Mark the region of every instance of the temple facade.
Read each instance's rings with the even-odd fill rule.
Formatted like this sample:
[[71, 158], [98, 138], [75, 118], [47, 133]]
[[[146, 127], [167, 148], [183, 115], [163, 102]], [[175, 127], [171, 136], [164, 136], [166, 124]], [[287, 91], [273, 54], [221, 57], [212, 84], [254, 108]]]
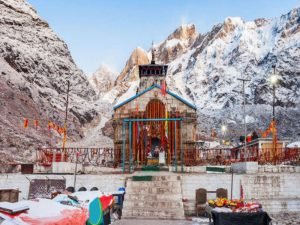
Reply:
[[166, 82], [166, 77], [168, 66], [164, 65], [156, 64], [154, 58], [154, 53], [152, 50], [152, 59], [151, 64], [143, 65], [139, 65], [139, 70], [140, 84], [136, 94], [130, 98], [114, 106], [113, 124], [114, 130], [114, 148], [121, 162], [128, 163], [132, 165], [154, 165], [161, 164], [168, 165], [175, 162], [178, 163], [183, 162], [185, 151], [195, 149], [196, 127], [196, 123], [197, 117], [195, 105], [192, 104], [178, 95], [168, 90]]

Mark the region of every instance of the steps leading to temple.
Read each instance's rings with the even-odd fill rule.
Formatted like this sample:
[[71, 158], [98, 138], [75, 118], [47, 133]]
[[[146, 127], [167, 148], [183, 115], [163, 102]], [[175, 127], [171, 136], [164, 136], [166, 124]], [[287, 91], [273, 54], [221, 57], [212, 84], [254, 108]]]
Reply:
[[125, 199], [122, 212], [122, 218], [134, 218], [157, 219], [185, 219], [182, 198], [182, 193], [180, 176], [168, 176], [153, 176], [151, 181], [138, 181], [128, 180], [127, 182]]

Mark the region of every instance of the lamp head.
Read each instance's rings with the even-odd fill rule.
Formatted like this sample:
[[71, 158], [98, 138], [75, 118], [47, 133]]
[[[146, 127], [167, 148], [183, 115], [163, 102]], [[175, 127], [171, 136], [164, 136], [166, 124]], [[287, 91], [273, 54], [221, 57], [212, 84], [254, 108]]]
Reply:
[[274, 85], [278, 83], [278, 76], [276, 75], [272, 75], [270, 78], [271, 85], [272, 84]]
[[227, 129], [228, 128], [224, 125], [223, 124], [221, 128], [222, 132], [225, 132]]

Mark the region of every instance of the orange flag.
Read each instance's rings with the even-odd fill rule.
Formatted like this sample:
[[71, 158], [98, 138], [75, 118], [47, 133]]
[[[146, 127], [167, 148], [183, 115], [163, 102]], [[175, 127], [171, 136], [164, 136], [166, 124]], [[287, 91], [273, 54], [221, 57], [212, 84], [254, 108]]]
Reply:
[[53, 125], [53, 123], [49, 121], [48, 124], [48, 130], [50, 131]]
[[59, 133], [60, 135], [64, 134], [64, 128], [59, 127], [61, 128], [59, 128]]
[[27, 128], [28, 126], [28, 119], [26, 118], [24, 118], [24, 128]]

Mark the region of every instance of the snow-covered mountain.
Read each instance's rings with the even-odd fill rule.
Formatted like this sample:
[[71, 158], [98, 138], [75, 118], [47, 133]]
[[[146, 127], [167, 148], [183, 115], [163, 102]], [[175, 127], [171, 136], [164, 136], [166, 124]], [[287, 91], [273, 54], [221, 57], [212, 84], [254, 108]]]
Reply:
[[[69, 112], [68, 117], [68, 138], [67, 146], [86, 147], [104, 147], [112, 146], [112, 140], [102, 134], [111, 135], [111, 128], [107, 122], [111, 117], [113, 104], [122, 101], [135, 94], [139, 83], [138, 65], [150, 63], [151, 57], [150, 52], [137, 47], [130, 56], [124, 68], [118, 76], [106, 66], [101, 66], [89, 80], [73, 61], [67, 46], [51, 29], [46, 21], [42, 20], [31, 6], [23, 0], [0, 0], [0, 163], [10, 161], [31, 161], [37, 147], [60, 144], [62, 138], [55, 132], [49, 133], [47, 126], [48, 121], [52, 121], [61, 126], [64, 124], [67, 81], [70, 80]], [[246, 22], [239, 18], [228, 18], [223, 22], [213, 27], [211, 31], [205, 34], [198, 33], [194, 25], [182, 25], [163, 41], [154, 45], [157, 63], [168, 63], [169, 67], [167, 78], [168, 88], [180, 94], [197, 105], [199, 117], [199, 133], [209, 135], [212, 127], [219, 130], [221, 124], [227, 124], [230, 135], [242, 135], [242, 107], [241, 82], [236, 78], [246, 78], [251, 80], [246, 84], [247, 114], [248, 129], [265, 129], [270, 121], [271, 115], [272, 93], [269, 81], [272, 65], [276, 63], [276, 71], [280, 78], [276, 91], [276, 118], [278, 119], [280, 136], [300, 137], [300, 9], [296, 8], [287, 14], [271, 20], [262, 19]], [[23, 126], [23, 118], [29, 118], [29, 126], [26, 130]], [[33, 119], [39, 120], [38, 130], [33, 127]]]
[[104, 93], [111, 89], [114, 85], [116, 79], [118, 75], [118, 73], [119, 72], [115, 71], [108, 66], [103, 64], [98, 69], [89, 79], [90, 83], [99, 97], [101, 97], [103, 93]]
[[[84, 135], [82, 128], [83, 125], [88, 123], [99, 116], [96, 107], [92, 101], [96, 96], [94, 91], [83, 72], [77, 67], [72, 58], [66, 44], [52, 31], [47, 22], [41, 19], [33, 8], [23, 0], [0, 0], [0, 87], [1, 91], [0, 100], [0, 153], [1, 157], [0, 161], [19, 160], [31, 160], [35, 149], [40, 146], [55, 145], [61, 141], [61, 137], [57, 133], [53, 132], [50, 139], [50, 134], [47, 129], [47, 125], [48, 121], [52, 121], [62, 127], [64, 123], [66, 95], [67, 89], [67, 80], [70, 80], [70, 87], [68, 125], [68, 134], [71, 139], [78, 139]], [[26, 130], [23, 126], [23, 118], [29, 118], [29, 126]], [[34, 118], [39, 121], [39, 125], [38, 129], [34, 129], [33, 122]]]
[[[246, 94], [248, 130], [259, 129], [265, 129], [270, 121], [272, 100], [272, 86], [269, 81], [272, 73], [272, 65], [276, 65], [276, 70], [279, 80], [276, 90], [276, 115], [279, 125], [279, 135], [287, 137], [295, 137], [300, 135], [300, 50], [300, 8], [295, 8], [286, 14], [274, 19], [258, 19], [254, 21], [244, 21], [240, 18], [226, 18], [223, 23], [217, 24], [208, 32], [204, 34], [197, 33], [194, 25], [185, 25], [181, 26], [168, 36], [166, 40], [154, 45], [156, 52], [156, 62], [161, 63], [168, 63], [169, 67], [167, 78], [168, 88], [180, 93], [184, 97], [195, 103], [198, 108], [199, 118], [199, 133], [210, 134], [210, 128], [220, 129], [220, 124], [227, 124], [232, 130], [231, 134], [240, 135], [242, 130], [242, 84], [237, 78], [246, 78], [251, 80], [246, 85]], [[135, 93], [139, 79], [136, 73], [136, 62], [134, 63], [127, 63], [125, 69], [126, 73], [122, 73], [117, 79], [116, 85], [109, 92], [118, 93], [111, 96], [111, 102], [116, 103]], [[151, 57], [148, 51], [148, 62]], [[131, 55], [128, 62], [132, 61]], [[139, 52], [145, 52], [141, 48]]]

